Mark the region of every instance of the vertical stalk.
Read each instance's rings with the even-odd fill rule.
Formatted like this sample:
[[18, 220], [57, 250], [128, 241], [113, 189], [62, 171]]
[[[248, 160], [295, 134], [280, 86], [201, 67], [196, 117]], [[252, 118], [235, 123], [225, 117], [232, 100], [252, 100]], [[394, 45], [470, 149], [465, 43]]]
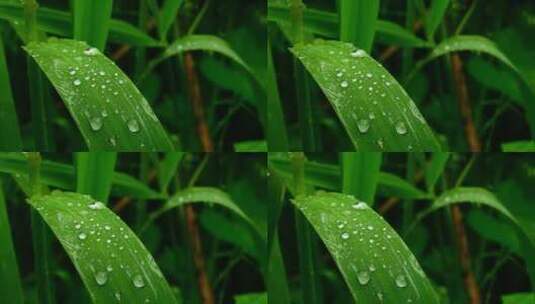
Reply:
[[294, 43], [299, 43], [303, 42], [304, 38], [303, 29], [303, 17], [304, 3], [300, 0], [290, 0], [289, 4], [290, 8], [291, 23], [293, 31], [293, 35]]
[[[316, 272], [316, 246], [312, 228], [304, 216], [295, 208], [295, 218], [299, 257], [299, 267], [301, 276], [302, 304], [314, 304], [322, 302], [321, 296], [319, 290], [318, 276]], [[302, 195], [306, 195], [304, 166], [305, 162], [305, 155], [301, 152], [289, 153], [292, 162], [296, 196]]]
[[[46, 225], [36, 210], [31, 209], [32, 240], [34, 253], [34, 269], [37, 280], [37, 286], [39, 302], [41, 303], [50, 304], [55, 303], [51, 274], [50, 264], [49, 263], [51, 254], [50, 241], [50, 235]], [[31, 196], [42, 195], [42, 189], [40, 181], [40, 173], [41, 157], [38, 152], [31, 152], [27, 154]]]

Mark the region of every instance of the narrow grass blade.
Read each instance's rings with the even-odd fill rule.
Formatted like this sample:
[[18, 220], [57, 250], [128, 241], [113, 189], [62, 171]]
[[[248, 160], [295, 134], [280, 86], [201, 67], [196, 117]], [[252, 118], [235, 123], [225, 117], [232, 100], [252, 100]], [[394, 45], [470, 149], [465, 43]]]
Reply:
[[0, 27], [0, 87], [2, 91], [0, 95], [0, 129], [5, 131], [0, 138], [0, 151], [22, 151], [22, 142], [18, 119], [13, 99], [9, 74], [4, 49], [2, 33], [2, 29]]
[[167, 189], [172, 179], [177, 173], [180, 162], [184, 156], [184, 152], [169, 152], [171, 153], [166, 153], [164, 159], [159, 163], [158, 172], [158, 180], [160, 188], [163, 193], [167, 193]]
[[403, 241], [389, 224], [364, 203], [360, 202], [352, 196], [336, 193], [323, 193], [314, 195], [296, 198], [293, 202], [306, 217], [324, 242], [341, 272], [356, 302], [363, 303], [426, 303], [430, 304], [439, 303], [438, 298], [431, 284], [415, 258]]
[[340, 33], [340, 40], [354, 44], [367, 52], [371, 52], [371, 51], [376, 30], [376, 23], [379, 11], [379, 0], [340, 0], [339, 3]]
[[502, 144], [502, 151], [505, 152], [535, 152], [535, 141], [518, 141], [516, 142], [511, 142]]
[[466, 35], [461, 35], [448, 38], [437, 45], [433, 50], [429, 56], [425, 59], [424, 64], [425, 64], [439, 57], [453, 52], [470, 51], [480, 53], [485, 53], [494, 57], [517, 72], [518, 70], [515, 65], [510, 60], [498, 47], [494, 42], [489, 39], [482, 36]]
[[432, 158], [430, 164], [426, 167], [425, 172], [425, 179], [427, 188], [429, 193], [434, 193], [435, 185], [439, 178], [442, 174], [448, 161], [451, 154], [443, 152], [432, 153]]
[[206, 187], [191, 187], [182, 190], [176, 193], [167, 201], [163, 207], [162, 207], [150, 215], [151, 221], [154, 220], [162, 214], [172, 209], [183, 206], [190, 203], [203, 203], [216, 204], [225, 208], [231, 211], [253, 227], [260, 231], [256, 226], [249, 216], [246, 215], [242, 210], [231, 198], [228, 194], [216, 188]]
[[343, 193], [352, 195], [364, 201], [373, 203], [376, 192], [382, 160], [382, 153], [371, 153], [341, 152], [342, 188]]
[[20, 304], [24, 303], [21, 279], [18, 267], [17, 257], [12, 240], [10, 224], [5, 200], [3, 191], [3, 187], [0, 178], [0, 244], [3, 244], [0, 247], [0, 283], [0, 301], [6, 303]]
[[426, 17], [425, 24], [426, 32], [428, 40], [433, 41], [434, 39], [434, 35], [438, 27], [443, 20], [447, 9], [449, 5], [450, 1], [448, 0], [432, 0], [430, 9]]
[[256, 293], [252, 294], [246, 294], [235, 296], [235, 304], [267, 304], [268, 302], [268, 297], [267, 293]]
[[[41, 182], [46, 185], [67, 190], [74, 190], [76, 186], [76, 175], [74, 166], [51, 161], [43, 160], [41, 164]], [[145, 199], [161, 199], [166, 197], [155, 191], [140, 181], [124, 173], [114, 172], [112, 180], [112, 194], [119, 196], [130, 196], [134, 198]], [[27, 160], [22, 154], [14, 153], [0, 153], [0, 172], [24, 176], [28, 176]]]
[[516, 293], [514, 294], [510, 294], [504, 295], [500, 298], [502, 298], [502, 304], [528, 304], [535, 303], [535, 293]]
[[[341, 170], [339, 166], [309, 161], [305, 163], [305, 184], [322, 188], [327, 190], [336, 191], [340, 189], [341, 182]], [[427, 198], [430, 196], [424, 192], [403, 179], [393, 174], [380, 171], [379, 176], [377, 190], [380, 194], [387, 196], [394, 196], [406, 199], [420, 199]], [[291, 179], [291, 164], [287, 159], [277, 158], [270, 158], [270, 164], [275, 172], [287, 181]]]
[[76, 192], [89, 195], [94, 198], [100, 201], [107, 201], [111, 190], [115, 165], [117, 158], [117, 153], [113, 152], [80, 152], [75, 154], [76, 160]]
[[264, 140], [256, 140], [254, 141], [248, 141], [238, 142], [234, 144], [234, 151], [237, 152], [247, 152], [251, 153], [260, 152], [266, 152], [268, 151], [267, 142]]
[[113, 5], [113, 0], [101, 0], [97, 1], [77, 0], [72, 0], [74, 27], [74, 39], [83, 41], [103, 51], [106, 44]]
[[322, 89], [338, 115], [357, 151], [438, 151], [440, 148], [430, 128], [412, 100], [394, 78], [378, 63], [363, 51], [355, 49], [352, 44], [334, 41], [318, 41], [313, 43], [295, 46], [292, 51], [296, 57], [300, 59]]
[[88, 47], [86, 43], [70, 40], [50, 39], [46, 42], [29, 44], [25, 49], [37, 62], [49, 78], [62, 98], [78, 126], [90, 150], [127, 151], [167, 151], [174, 149], [164, 129], [148, 103], [128, 77], [110, 60], [100, 53], [97, 49]]
[[177, 16], [178, 11], [184, 1], [182, 0], [165, 0], [161, 9], [158, 22], [159, 22], [158, 28], [161, 39], [165, 40], [167, 36], [169, 29]]
[[[37, 13], [37, 28], [44, 32], [65, 37], [73, 37], [73, 27], [72, 16], [70, 13], [54, 9], [43, 7], [39, 7]], [[120, 20], [112, 19], [109, 24], [110, 31], [109, 36], [110, 41], [118, 43], [124, 43], [136, 46], [158, 46], [162, 44], [130, 24]], [[16, 22], [20, 24], [24, 22], [23, 10], [22, 5], [18, 2], [11, 3], [7, 2], [0, 2], [0, 19]]]
[[176, 303], [172, 291], [152, 256], [137, 237], [124, 222], [103, 204], [86, 195], [56, 191], [50, 195], [34, 197], [28, 201], [39, 213], [50, 227], [63, 246], [81, 277], [94, 303], [113, 303], [119, 301], [129, 303], [136, 303], [140, 301], [155, 303]]
[[271, 48], [271, 43], [268, 38], [267, 53], [267, 60], [268, 64], [267, 67], [268, 72], [267, 83], [267, 141], [270, 151], [274, 152], [277, 151], [289, 151], [288, 136], [286, 125], [278, 88], [276, 71], [274, 66]]
[[43, 73], [35, 62], [28, 56], [27, 59], [27, 71], [29, 86], [29, 92], [31, 108], [32, 127], [36, 150], [45, 152], [55, 150], [52, 146], [54, 141], [50, 132], [50, 128], [49, 115], [47, 111], [47, 106], [51, 100], [48, 89], [49, 89], [48, 84]]
[[[390, 45], [398, 45], [404, 47], [431, 47], [430, 43], [420, 38], [411, 32], [399, 25], [390, 21], [384, 20], [376, 20], [376, 39], [378, 43], [382, 43]], [[338, 14], [326, 11], [314, 9], [304, 9], [304, 27], [305, 31], [322, 37], [335, 39], [339, 39], [339, 21]], [[289, 12], [287, 6], [274, 3], [268, 3], [268, 20], [275, 22], [283, 26], [288, 26]]]
[[34, 258], [34, 272], [36, 273], [37, 285], [37, 292], [39, 300], [39, 303], [52, 304], [56, 303], [55, 294], [55, 290], [52, 279], [51, 263], [52, 259], [51, 233], [43, 220], [39, 215], [37, 211], [32, 209], [30, 217], [31, 217], [32, 242]]
[[202, 51], [215, 52], [223, 55], [231, 59], [253, 75], [252, 70], [232, 48], [226, 41], [216, 36], [208, 35], [187, 35], [176, 40], [164, 51], [162, 59], [168, 58], [187, 51]]

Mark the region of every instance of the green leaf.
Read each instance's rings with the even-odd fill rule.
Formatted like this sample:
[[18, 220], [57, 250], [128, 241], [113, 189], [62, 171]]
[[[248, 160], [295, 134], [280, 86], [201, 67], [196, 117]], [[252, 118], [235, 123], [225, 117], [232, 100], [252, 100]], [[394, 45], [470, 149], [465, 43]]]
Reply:
[[78, 126], [90, 150], [133, 151], [167, 151], [174, 149], [164, 129], [148, 103], [128, 77], [110, 60], [103, 55], [95, 48], [91, 48], [85, 43], [72, 40], [61, 39], [49, 39], [48, 42], [30, 43], [25, 49], [37, 62], [41, 68], [46, 74], [62, 98]]
[[438, 152], [432, 154], [432, 158], [430, 163], [425, 169], [425, 179], [427, 188], [429, 193], [434, 193], [434, 189], [435, 185], [439, 178], [442, 174], [445, 168], [446, 164], [450, 157], [450, 153], [444, 152]]
[[160, 11], [159, 20], [158, 19], [159, 25], [158, 23], [159, 34], [162, 39], [165, 39], [169, 30], [169, 29], [175, 20], [177, 16], [178, 11], [184, 1], [182, 0], [165, 0], [162, 7]]
[[237, 152], [267, 152], [268, 150], [267, 146], [267, 142], [264, 140], [258, 140], [256, 141], [247, 141], [239, 142], [234, 144], [234, 151]]
[[17, 258], [11, 235], [11, 230], [2, 184], [0, 179], [0, 245], [0, 259], [2, 266], [0, 269], [0, 290], [1, 298], [15, 304], [20, 304], [24, 303], [21, 279], [18, 267]]
[[269, 150], [273, 152], [278, 151], [289, 151], [288, 136], [285, 119], [279, 92], [276, 72], [271, 49], [271, 42], [268, 38], [267, 53], [267, 63], [268, 75], [266, 88], [267, 92], [267, 131], [266, 131]]
[[503, 303], [501, 304], [531, 304], [535, 302], [535, 293], [517, 293], [513, 294], [503, 295], [502, 298]]
[[[39, 7], [37, 11], [37, 28], [44, 32], [65, 37], [73, 37], [72, 14], [62, 11], [43, 7]], [[135, 46], [157, 46], [162, 45], [157, 41], [132, 25], [120, 20], [112, 19], [109, 24], [109, 40], [118, 43], [124, 43]], [[0, 19], [16, 22], [20, 24], [24, 23], [24, 11], [20, 2], [12, 3], [0, 1]]]
[[167, 189], [169, 184], [172, 179], [177, 173], [179, 164], [185, 154], [181, 152], [169, 152], [171, 153], [166, 153], [164, 159], [160, 163], [158, 169], [158, 180], [160, 188], [162, 192], [167, 193]]
[[252, 294], [247, 294], [239, 295], [235, 296], [235, 302], [237, 304], [267, 304], [268, 302], [268, 297], [267, 293], [256, 293]]
[[431, 284], [415, 258], [403, 241], [389, 224], [364, 203], [359, 201], [352, 196], [336, 193], [319, 193], [315, 195], [296, 198], [293, 202], [303, 213], [322, 239], [340, 270], [356, 302], [369, 303], [406, 303], [410, 300], [415, 303], [439, 303], [438, 298]]
[[78, 193], [87, 194], [96, 199], [102, 201], [107, 201], [112, 187], [112, 180], [117, 157], [117, 153], [111, 152], [79, 152], [75, 154], [76, 160], [76, 190]]
[[[69, 165], [51, 161], [43, 160], [41, 164], [41, 182], [46, 185], [67, 190], [74, 190], [75, 186], [76, 176], [74, 167]], [[124, 173], [114, 172], [112, 182], [112, 193], [118, 196], [130, 196], [135, 198], [148, 199], [160, 199], [166, 197], [157, 192], [138, 180]], [[0, 153], [0, 172], [18, 175], [27, 176], [28, 172], [27, 160], [22, 154], [16, 153]]]
[[414, 103], [395, 79], [378, 63], [364, 52], [356, 49], [351, 44], [334, 41], [318, 41], [313, 43], [297, 45], [291, 49], [295, 56], [300, 59], [322, 89], [338, 115], [357, 151], [436, 151], [440, 148], [431, 130]]
[[72, 0], [72, 7], [74, 24], [73, 37], [77, 40], [83, 41], [103, 51], [105, 47], [109, 29], [109, 25], [113, 6], [113, 0], [101, 0], [97, 1], [77, 0]]
[[379, 12], [380, 3], [379, 0], [339, 0], [339, 7], [340, 31], [340, 40], [343, 41], [352, 43], [368, 52], [371, 52], [376, 29], [376, 24]]
[[469, 51], [485, 53], [494, 57], [517, 72], [518, 70], [515, 66], [509, 59], [498, 47], [494, 42], [487, 38], [482, 36], [468, 35], [458, 35], [446, 39], [436, 46], [425, 61], [425, 63], [444, 55], [454, 52], [465, 51]]
[[152, 256], [137, 237], [124, 222], [102, 203], [82, 194], [56, 191], [49, 195], [34, 197], [28, 201], [40, 214], [52, 230], [63, 246], [81, 277], [94, 303], [113, 303], [119, 301], [129, 303], [138, 303], [140, 299], [147, 300], [153, 303], [176, 303], [172, 291]]
[[[430, 43], [423, 40], [399, 25], [386, 20], [376, 20], [376, 40], [381, 43], [397, 45], [405, 47], [429, 47]], [[307, 32], [328, 38], [339, 39], [339, 25], [338, 14], [321, 10], [313, 9], [304, 9], [304, 27]], [[289, 15], [288, 6], [279, 4], [268, 2], [268, 20], [275, 22], [282, 26], [288, 26]]]
[[253, 222], [231, 198], [228, 194], [216, 188], [208, 187], [190, 187], [177, 192], [159, 209], [151, 214], [150, 218], [151, 222], [162, 214], [172, 209], [183, 206], [189, 203], [203, 203], [216, 204], [225, 208], [231, 211], [253, 227], [255, 227]]
[[503, 143], [502, 146], [502, 151], [505, 152], [535, 152], [535, 141], [517, 141], [515, 142]]
[[342, 186], [341, 188], [343, 193], [352, 195], [359, 198], [361, 200], [373, 203], [375, 196], [375, 192], [377, 188], [382, 160], [382, 154], [372, 152], [368, 153], [342, 152], [341, 154]]
[[435, 33], [438, 27], [443, 20], [450, 1], [448, 0], [432, 0], [431, 7], [429, 12], [426, 17], [425, 22], [426, 32], [428, 40], [432, 41]]
[[231, 47], [226, 41], [216, 36], [208, 35], [186, 35], [188, 36], [181, 37], [176, 40], [164, 51], [162, 59], [168, 58], [184, 52], [202, 50], [202, 51], [215, 52], [224, 55], [240, 65], [253, 75], [252, 70]]
[[0, 88], [3, 94], [0, 94], [0, 130], [9, 130], [9, 132], [4, 132], [0, 138], [0, 151], [22, 151], [22, 142], [17, 114], [14, 103], [11, 87], [9, 71], [7, 66], [3, 41], [2, 33], [0, 30]]

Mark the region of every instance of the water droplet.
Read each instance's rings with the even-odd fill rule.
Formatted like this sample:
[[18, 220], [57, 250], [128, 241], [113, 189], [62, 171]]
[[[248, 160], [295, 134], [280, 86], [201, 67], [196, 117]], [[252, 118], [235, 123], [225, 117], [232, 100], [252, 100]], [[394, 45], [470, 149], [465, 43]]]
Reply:
[[93, 47], [90, 47], [84, 50], [84, 54], [90, 56], [94, 56], [98, 54], [99, 53], [98, 49]]
[[107, 271], [109, 272], [113, 271], [113, 267], [110, 265], [109, 264], [106, 268]]
[[345, 232], [344, 233], [343, 232], [341, 236], [342, 238], [343, 239], [348, 239], [350, 235], [348, 234], [350, 233]]
[[366, 54], [367, 53], [363, 50], [355, 50], [355, 51], [351, 53], [351, 56], [356, 58], [360, 58], [365, 56]]
[[142, 276], [140, 275], [136, 275], [135, 277], [134, 275], [133, 282], [134, 286], [138, 288], [141, 288], [145, 286], [145, 283]]
[[375, 114], [372, 112], [370, 112], [369, 115], [369, 119], [371, 120], [375, 119]]
[[359, 210], [363, 210], [367, 208], [367, 207], [366, 203], [362, 202], [358, 202], [357, 204], [352, 205], [352, 208]]
[[370, 125], [369, 121], [365, 119], [360, 119], [357, 124], [358, 128], [361, 133], [365, 133], [369, 130], [370, 126]]
[[79, 79], [75, 79], [73, 82], [74, 85], [77, 86], [81, 85], [81, 81]]
[[103, 227], [106, 229], [104, 230], [110, 230], [111, 228], [111, 227], [107, 225]]
[[72, 69], [74, 70], [69, 71], [70, 76], [71, 75], [75, 75], [76, 74], [76, 70]]
[[371, 73], [367, 73], [366, 75], [368, 78], [372, 78], [373, 75]]
[[89, 205], [88, 207], [91, 209], [96, 210], [104, 209], [105, 207], [103, 203], [99, 201], [95, 201], [94, 203]]
[[361, 285], [365, 285], [370, 281], [370, 277], [369, 273], [365, 271], [362, 271], [357, 273], [358, 280]]
[[98, 285], [102, 286], [102, 285], [106, 284], [106, 283], [108, 279], [106, 272], [99, 272], [95, 274], [95, 279]]
[[121, 294], [119, 292], [115, 292], [115, 294], [114, 295], [117, 300], [117, 301], [121, 301]]
[[127, 126], [130, 131], [134, 133], [138, 132], [139, 130], [139, 125], [137, 121], [138, 120], [133, 119], [129, 121], [128, 120]]
[[101, 118], [99, 117], [93, 117], [95, 118], [91, 118], [89, 122], [92, 130], [97, 131], [101, 129], [103, 123]]
[[395, 128], [397, 133], [401, 135], [403, 135], [407, 133], [407, 129], [405, 124], [402, 122], [400, 122], [396, 124]]
[[87, 237], [88, 236], [84, 233], [80, 233], [78, 236], [79, 239], [81, 240], [85, 240]]
[[402, 275], [398, 275], [400, 276], [397, 276], [395, 280], [396, 286], [401, 287], [399, 288], [403, 288], [407, 286], [407, 282], [404, 276]]
[[349, 84], [348, 83], [347, 81], [342, 81], [340, 85], [342, 88], [347, 88]]

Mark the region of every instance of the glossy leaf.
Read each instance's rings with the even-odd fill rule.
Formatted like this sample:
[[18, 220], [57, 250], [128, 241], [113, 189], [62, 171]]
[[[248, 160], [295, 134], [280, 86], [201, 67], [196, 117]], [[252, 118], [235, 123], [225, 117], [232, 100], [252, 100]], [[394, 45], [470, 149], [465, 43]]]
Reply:
[[436, 151], [440, 148], [430, 128], [414, 103], [395, 79], [378, 63], [363, 51], [356, 49], [352, 44], [333, 41], [317, 41], [313, 43], [298, 45], [291, 49], [295, 56], [299, 58], [320, 86], [338, 115], [357, 151]]
[[154, 259], [138, 238], [122, 220], [102, 204], [86, 195], [55, 191], [51, 194], [44, 196], [36, 196], [29, 200], [30, 204], [37, 210], [52, 230], [63, 246], [81, 277], [94, 303], [114, 303], [118, 301], [130, 303], [138, 303], [140, 299], [154, 303], [176, 303], [173, 293]]
[[367, 52], [371, 52], [376, 29], [376, 24], [379, 12], [380, 2], [379, 0], [339, 0], [340, 40], [343, 41], [352, 43], [363, 49]]
[[133, 151], [167, 151], [174, 149], [164, 129], [148, 103], [128, 77], [110, 60], [103, 55], [95, 48], [91, 48], [83, 42], [63, 39], [49, 39], [48, 42], [36, 43], [30, 43], [25, 49], [34, 58], [50, 80], [64, 101], [72, 116], [76, 122], [90, 150]]
[[437, 295], [415, 257], [390, 225], [363, 202], [360, 202], [352, 196], [336, 193], [319, 193], [315, 195], [295, 198], [294, 204], [300, 209], [317, 232], [333, 257], [353, 296], [355, 302], [370, 303], [427, 303], [431, 304], [439, 303]]
[[255, 293], [253, 294], [246, 294], [235, 296], [235, 303], [238, 304], [267, 304], [268, 302], [268, 297], [267, 293]]
[[97, 1], [77, 0], [72, 0], [72, 6], [74, 25], [73, 37], [77, 40], [84, 41], [103, 51], [106, 44], [113, 5], [113, 0], [101, 0]]
[[516, 142], [511, 142], [502, 144], [502, 151], [505, 152], [535, 152], [535, 141], [518, 141]]
[[362, 200], [369, 202], [374, 202], [375, 194], [377, 188], [382, 160], [382, 154], [374, 152], [367, 153], [343, 152], [341, 154], [342, 186], [341, 188], [343, 193], [352, 195]]
[[117, 153], [111, 152], [79, 152], [75, 154], [76, 160], [76, 192], [89, 195], [94, 198], [101, 201], [107, 201], [111, 190], [114, 171], [117, 158]]

